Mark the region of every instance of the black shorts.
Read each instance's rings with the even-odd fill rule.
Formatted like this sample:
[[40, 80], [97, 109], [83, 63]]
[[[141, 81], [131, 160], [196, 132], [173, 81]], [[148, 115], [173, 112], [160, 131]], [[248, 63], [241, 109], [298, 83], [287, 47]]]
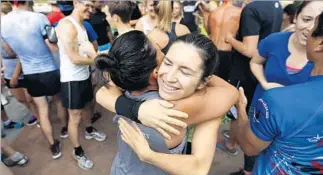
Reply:
[[48, 72], [36, 74], [24, 75], [25, 81], [26, 79], [27, 89], [28, 93], [33, 97], [52, 96], [58, 94], [60, 91], [60, 75], [59, 70], [55, 70], [55, 71]]
[[228, 81], [229, 77], [229, 75], [231, 67], [231, 63], [232, 51], [218, 51], [220, 60], [219, 69], [215, 74], [217, 75], [226, 81]]
[[88, 80], [80, 81], [61, 82], [61, 96], [62, 102], [64, 107], [70, 109], [83, 109], [87, 103], [91, 102], [93, 99], [93, 91], [92, 84], [90, 78], [86, 79]]
[[10, 84], [10, 79], [5, 79], [6, 85], [9, 89], [23, 88], [27, 88], [27, 83], [25, 79], [19, 79], [18, 81], [18, 85], [15, 87], [11, 87]]

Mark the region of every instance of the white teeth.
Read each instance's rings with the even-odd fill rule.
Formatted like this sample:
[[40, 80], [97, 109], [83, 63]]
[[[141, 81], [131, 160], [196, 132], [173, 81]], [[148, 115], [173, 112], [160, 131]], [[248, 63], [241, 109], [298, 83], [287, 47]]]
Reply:
[[176, 91], [178, 89], [176, 88], [175, 88], [168, 86], [165, 84], [164, 83], [164, 88], [168, 91]]

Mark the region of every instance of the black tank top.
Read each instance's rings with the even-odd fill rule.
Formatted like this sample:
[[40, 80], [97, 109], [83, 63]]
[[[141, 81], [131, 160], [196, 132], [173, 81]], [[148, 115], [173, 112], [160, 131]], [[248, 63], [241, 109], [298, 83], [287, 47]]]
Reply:
[[167, 35], [169, 39], [167, 44], [161, 51], [165, 54], [167, 53], [169, 49], [173, 42], [177, 39], [176, 30], [176, 24], [177, 23], [173, 22], [171, 28], [171, 32], [166, 32], [166, 36]]

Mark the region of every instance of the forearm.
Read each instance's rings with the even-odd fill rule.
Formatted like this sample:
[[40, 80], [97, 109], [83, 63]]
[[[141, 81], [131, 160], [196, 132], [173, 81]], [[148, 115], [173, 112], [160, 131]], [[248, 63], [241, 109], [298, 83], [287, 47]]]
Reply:
[[251, 152], [249, 151], [253, 149], [253, 147], [249, 141], [249, 138], [247, 138], [247, 132], [250, 127], [250, 122], [248, 118], [247, 112], [246, 112], [245, 108], [237, 107], [238, 109], [238, 121], [233, 123], [233, 125], [236, 125], [230, 128], [232, 128], [238, 143], [239, 143], [241, 149], [246, 153]]
[[255, 62], [250, 62], [250, 67], [252, 72], [259, 82], [259, 83], [263, 85], [264, 84], [267, 82], [264, 71], [264, 68], [262, 64], [254, 63]]
[[97, 91], [96, 96], [96, 100], [98, 104], [99, 104], [106, 109], [112, 112], [116, 112], [116, 102], [118, 98], [118, 97], [122, 95], [122, 92], [116, 87], [110, 86], [108, 87], [104, 86], [103, 86]]
[[[185, 155], [167, 154], [155, 152], [152, 152], [148, 159], [147, 160], [143, 160], [146, 162], [162, 169], [170, 174], [177, 175], [204, 175], [208, 173], [206, 172], [202, 172], [199, 170], [200, 164], [197, 158], [193, 155]], [[186, 168], [181, 168], [181, 167], [185, 167]]]
[[237, 40], [238, 39], [232, 38], [229, 43], [233, 46], [232, 47], [240, 53], [249, 58], [253, 57], [252, 56], [252, 53], [249, 53], [248, 50], [247, 46], [242, 42]]
[[14, 72], [12, 76], [12, 79], [19, 79], [17, 78], [21, 75], [22, 71], [22, 68], [20, 60], [18, 59]]
[[50, 50], [50, 51], [54, 53], [54, 52], [58, 52], [59, 50], [57, 44], [52, 43], [51, 44], [47, 38], [45, 41], [45, 42], [48, 47]]

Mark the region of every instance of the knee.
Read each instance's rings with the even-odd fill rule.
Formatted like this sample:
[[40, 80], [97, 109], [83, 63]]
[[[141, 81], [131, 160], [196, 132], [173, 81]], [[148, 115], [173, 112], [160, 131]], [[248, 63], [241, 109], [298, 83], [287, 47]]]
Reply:
[[81, 111], [69, 111], [69, 123], [72, 124], [78, 124], [80, 123], [82, 118]]

